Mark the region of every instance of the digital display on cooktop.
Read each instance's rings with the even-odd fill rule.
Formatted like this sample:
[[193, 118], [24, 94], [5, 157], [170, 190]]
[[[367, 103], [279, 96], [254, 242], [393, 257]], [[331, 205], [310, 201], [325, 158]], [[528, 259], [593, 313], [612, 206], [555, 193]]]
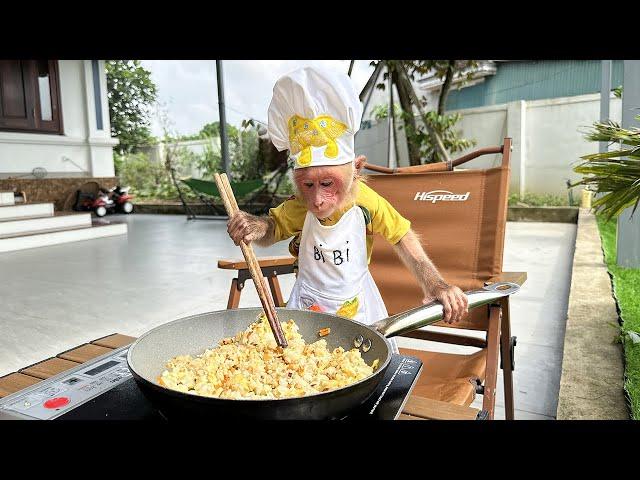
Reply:
[[84, 372], [83, 373], [87, 375], [94, 376], [120, 363], [118, 361], [114, 361], [112, 360], [90, 370], [88, 370]]
[[62, 382], [63, 384], [72, 385], [81, 381], [81, 379], [77, 377], [72, 377]]

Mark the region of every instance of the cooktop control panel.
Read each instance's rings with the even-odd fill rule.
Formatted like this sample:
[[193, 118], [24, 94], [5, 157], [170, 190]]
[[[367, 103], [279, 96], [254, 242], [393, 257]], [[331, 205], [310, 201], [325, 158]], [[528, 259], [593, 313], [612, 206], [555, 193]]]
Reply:
[[0, 400], [0, 419], [13, 418], [50, 420], [55, 418], [101, 394], [119, 384], [129, 379], [132, 375], [127, 365], [126, 360], [128, 345], [72, 369], [38, 383], [31, 387], [22, 390]]

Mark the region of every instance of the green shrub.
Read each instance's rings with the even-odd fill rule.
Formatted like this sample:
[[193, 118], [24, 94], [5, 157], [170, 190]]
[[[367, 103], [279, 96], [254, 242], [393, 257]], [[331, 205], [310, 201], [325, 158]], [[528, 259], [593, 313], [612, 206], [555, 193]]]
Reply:
[[[131, 187], [131, 192], [139, 198], [175, 199], [179, 198], [178, 192], [173, 183], [170, 176], [163, 163], [151, 161], [147, 153], [140, 152], [122, 155], [119, 161], [119, 171], [120, 183]], [[194, 165], [197, 156], [185, 149], [176, 153], [176, 167], [178, 178], [189, 170]], [[186, 194], [187, 187], [182, 191]]]
[[[508, 205], [513, 206], [529, 206], [533, 207], [542, 206], [571, 206], [568, 197], [549, 194], [525, 193], [525, 195], [521, 197], [517, 194], [510, 194], [508, 200]], [[575, 206], [575, 201], [573, 203]]]
[[131, 186], [131, 191], [140, 197], [152, 196], [155, 192], [162, 179], [166, 174], [163, 165], [150, 161], [148, 154], [140, 152], [139, 153], [125, 154], [120, 156], [120, 165], [118, 171], [121, 184]]
[[230, 172], [231, 178], [235, 181], [244, 181], [259, 178], [265, 174], [264, 167], [261, 163], [258, 163], [258, 134], [255, 128], [248, 127], [240, 131], [239, 135], [230, 143], [229, 147], [231, 159]]
[[637, 338], [640, 333], [640, 269], [626, 268], [616, 265], [616, 241], [617, 223], [616, 219], [607, 219], [605, 214], [599, 214], [597, 218], [605, 259], [612, 281], [619, 314], [622, 321], [622, 326], [613, 325], [620, 330], [619, 340], [623, 343], [625, 361], [625, 376], [624, 387], [629, 400], [632, 418], [640, 421], [640, 343]]
[[[184, 177], [192, 176], [213, 181], [213, 174], [222, 171], [221, 153], [217, 145], [210, 143], [204, 145], [204, 151], [200, 154], [193, 152], [186, 147], [170, 143], [165, 145], [163, 158], [159, 161], [152, 161], [147, 153], [142, 152], [119, 155], [114, 153], [114, 164], [121, 183], [131, 187], [131, 192], [143, 199], [156, 199], [175, 200], [179, 199], [179, 194], [167, 169], [167, 155], [169, 155], [177, 180]], [[260, 178], [265, 174], [264, 167], [258, 160], [258, 136], [256, 128], [245, 128], [229, 139], [229, 153], [231, 158], [230, 175], [232, 181], [245, 181]], [[188, 199], [198, 198], [188, 187], [180, 185], [183, 195]], [[281, 183], [279, 191], [293, 190], [287, 183], [288, 178]]]

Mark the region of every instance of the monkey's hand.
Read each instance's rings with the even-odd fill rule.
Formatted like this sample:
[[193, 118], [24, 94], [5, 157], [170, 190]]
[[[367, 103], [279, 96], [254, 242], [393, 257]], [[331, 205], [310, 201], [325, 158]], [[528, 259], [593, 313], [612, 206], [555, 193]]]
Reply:
[[230, 218], [227, 224], [228, 226], [227, 230], [231, 238], [237, 246], [242, 240], [247, 244], [253, 241], [262, 239], [268, 233], [270, 224], [268, 220], [263, 217], [258, 217], [242, 211], [238, 211]]
[[425, 296], [422, 303], [426, 304], [436, 300], [442, 303], [444, 311], [443, 320], [447, 323], [454, 323], [459, 322], [462, 317], [468, 312], [468, 301], [467, 297], [459, 287], [446, 285], [448, 286], [437, 287], [432, 290], [429, 295]]

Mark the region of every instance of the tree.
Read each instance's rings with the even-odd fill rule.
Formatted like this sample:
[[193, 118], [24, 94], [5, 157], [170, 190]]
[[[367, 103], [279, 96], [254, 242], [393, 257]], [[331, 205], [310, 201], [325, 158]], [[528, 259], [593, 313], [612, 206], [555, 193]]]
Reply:
[[[175, 138], [171, 138], [171, 140], [185, 141], [196, 140], [219, 137], [220, 135], [220, 125], [219, 121], [216, 121], [205, 124], [197, 134], [185, 135], [180, 135]], [[228, 123], [226, 123], [228, 141], [236, 141], [238, 137], [238, 128]]]
[[231, 172], [236, 181], [250, 180], [261, 177], [265, 172], [263, 163], [259, 162], [258, 150], [259, 144], [259, 137], [257, 128], [244, 122], [244, 126], [237, 136], [237, 141], [233, 142], [231, 146], [231, 156], [232, 160], [231, 167]]
[[[220, 121], [216, 121], [204, 125], [198, 134], [199, 138], [214, 137], [220, 136]], [[226, 123], [227, 135], [229, 139], [238, 137], [238, 129], [234, 126]]]
[[135, 152], [139, 146], [151, 143], [153, 139], [150, 130], [150, 118], [151, 108], [157, 97], [157, 89], [150, 77], [150, 72], [142, 67], [139, 60], [111, 60], [106, 62], [107, 85], [112, 136], [118, 138], [120, 142], [115, 148], [119, 154]]
[[[407, 65], [410, 70], [410, 77], [413, 81], [415, 74], [425, 75], [432, 71], [438, 79], [442, 80], [443, 84], [439, 95], [437, 113], [440, 115], [444, 115], [446, 107], [446, 103], [453, 81], [456, 77], [461, 78], [465, 81], [470, 80], [473, 74], [473, 69], [478, 67], [477, 61], [473, 60], [416, 60]], [[462, 75], [467, 71], [466, 75]]]
[[[449, 160], [448, 153], [464, 150], [475, 144], [474, 141], [461, 138], [453, 128], [461, 117], [457, 115], [445, 115], [446, 101], [453, 81], [456, 77], [462, 77], [466, 69], [468, 79], [477, 62], [473, 60], [458, 61], [454, 60], [381, 60], [371, 64], [376, 67], [361, 95], [362, 99], [366, 91], [371, 88], [382, 68], [386, 68], [382, 82], [375, 84], [376, 88], [384, 90], [390, 75], [392, 87], [396, 86], [402, 111], [401, 116], [405, 129], [410, 165], [416, 165]], [[412, 82], [418, 76], [423, 76], [432, 71], [436, 77], [444, 81], [439, 97], [437, 111], [424, 111], [427, 104], [424, 97], [419, 98], [413, 87]], [[414, 108], [418, 110], [422, 125], [417, 123]], [[395, 112], [391, 119], [395, 122]]]

